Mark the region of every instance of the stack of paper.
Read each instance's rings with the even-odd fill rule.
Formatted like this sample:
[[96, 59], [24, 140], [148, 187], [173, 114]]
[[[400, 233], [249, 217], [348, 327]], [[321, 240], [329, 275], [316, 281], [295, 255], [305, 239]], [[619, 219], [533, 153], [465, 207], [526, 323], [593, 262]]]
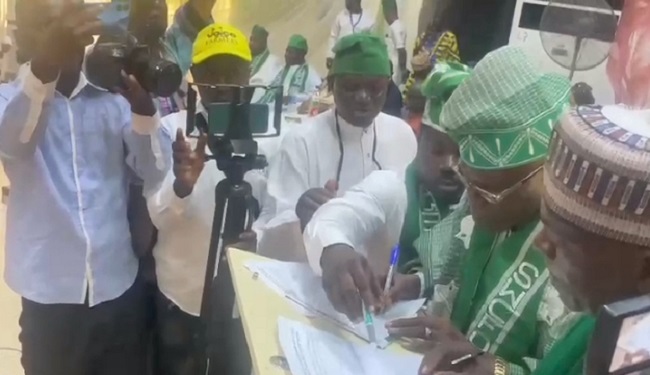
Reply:
[[[253, 261], [246, 264], [247, 268], [258, 275], [262, 279], [273, 289], [299, 306], [298, 311], [309, 316], [319, 316], [330, 320], [363, 339], [369, 341], [367, 329], [363, 322], [354, 323], [343, 314], [337, 312], [331, 303], [322, 287], [321, 278], [315, 275], [307, 264], [275, 261]], [[414, 317], [425, 302], [424, 299], [397, 303], [380, 316], [376, 316], [374, 321], [377, 345], [382, 348], [387, 347], [389, 335], [385, 327], [386, 323], [395, 319]]]
[[423, 357], [415, 354], [408, 354], [400, 355], [380, 350], [370, 344], [362, 345], [349, 342], [334, 335], [317, 329], [307, 325], [280, 317], [278, 321], [279, 327], [279, 338], [282, 349], [293, 375], [388, 375], [417, 374]]

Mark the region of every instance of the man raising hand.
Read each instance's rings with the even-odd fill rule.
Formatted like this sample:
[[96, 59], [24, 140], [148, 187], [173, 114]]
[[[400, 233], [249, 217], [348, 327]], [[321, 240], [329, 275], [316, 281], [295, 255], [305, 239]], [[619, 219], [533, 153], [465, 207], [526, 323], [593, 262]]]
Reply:
[[175, 193], [178, 197], [183, 198], [191, 194], [194, 187], [203, 169], [206, 156], [205, 150], [207, 143], [207, 135], [201, 134], [194, 149], [189, 142], [185, 140], [182, 129], [177, 129], [176, 138], [172, 145], [174, 165], [173, 163], [173, 170], [175, 178], [173, 185]]

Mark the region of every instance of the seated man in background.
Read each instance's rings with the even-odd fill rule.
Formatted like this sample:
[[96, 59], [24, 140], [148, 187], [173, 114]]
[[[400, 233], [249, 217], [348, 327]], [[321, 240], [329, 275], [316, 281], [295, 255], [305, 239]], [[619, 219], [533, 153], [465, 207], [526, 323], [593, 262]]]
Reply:
[[[552, 282], [566, 306], [573, 311], [590, 314], [560, 331], [563, 335], [540, 364], [534, 374], [545, 375], [559, 374], [578, 375], [585, 373], [583, 363], [594, 326], [594, 317], [601, 306], [650, 293], [650, 208], [647, 203], [650, 180], [647, 173], [647, 162], [650, 154], [644, 146], [625, 140], [647, 137], [648, 122], [645, 113], [614, 106], [608, 106], [601, 108], [579, 108], [571, 110], [558, 125], [550, 147], [550, 157], [545, 166], [544, 190], [541, 214], [544, 227], [537, 239], [537, 245], [546, 256]], [[611, 358], [595, 359], [605, 367]], [[614, 134], [605, 129], [619, 129]], [[603, 122], [607, 128], [601, 128]]]
[[427, 296], [434, 295], [433, 301], [449, 298], [443, 294], [443, 286], [448, 287], [452, 281], [458, 281], [460, 262], [464, 253], [455, 249], [454, 245], [463, 243], [457, 236], [462, 220], [469, 215], [469, 207], [465, 198], [462, 203], [458, 204], [464, 191], [464, 186], [454, 170], [459, 158], [459, 147], [439, 124], [439, 118], [444, 103], [459, 84], [470, 75], [469, 69], [461, 64], [451, 64], [437, 63], [434, 71], [424, 85], [422, 92], [426, 93], [428, 114], [424, 117], [423, 126], [418, 137], [418, 151], [416, 159], [407, 169], [406, 182], [408, 197], [408, 207], [400, 240], [400, 263], [402, 272], [412, 275], [397, 278], [390, 299], [415, 299], [421, 294]]
[[167, 172], [171, 155], [171, 137], [160, 124], [153, 101], [133, 77], [128, 77], [125, 98], [90, 85], [82, 71], [85, 49], [101, 26], [97, 13], [75, 1], [65, 1], [57, 8], [42, 0], [22, 0], [16, 2], [17, 46], [24, 61], [17, 79], [9, 84], [0, 85], [0, 152], [5, 170], [13, 188], [8, 201], [5, 281], [22, 299], [21, 327], [22, 363], [26, 375], [113, 374], [140, 375], [146, 372], [146, 321], [143, 285], [138, 276], [138, 261], [133, 251], [127, 218], [127, 188], [131, 172], [144, 181], [144, 191], [155, 191]]
[[279, 57], [271, 53], [268, 47], [268, 39], [269, 33], [263, 26], [255, 25], [252, 30], [250, 38], [250, 46], [253, 58], [251, 65], [251, 80], [251, 84], [260, 85], [267, 85], [271, 83], [278, 73], [283, 67], [283, 65]]
[[[199, 374], [207, 359], [196, 354], [202, 352], [201, 332], [204, 328], [200, 318], [203, 288], [215, 206], [215, 186], [226, 177], [217, 167], [216, 161], [205, 162], [206, 150], [206, 134], [199, 135], [198, 141], [187, 142], [185, 136], [187, 111], [182, 111], [162, 118], [163, 126], [177, 136], [174, 145], [174, 166], [158, 191], [147, 199], [151, 217], [159, 232], [154, 254], [159, 291], [157, 296], [158, 374], [169, 375]], [[208, 121], [205, 108], [214, 103], [227, 103], [233, 100], [232, 91], [222, 88], [209, 88], [208, 84], [227, 84], [243, 86], [248, 84], [252, 56], [247, 39], [240, 30], [226, 24], [213, 24], [200, 32], [194, 46], [192, 74], [197, 83], [203, 108], [197, 115], [197, 121]], [[260, 171], [249, 171], [244, 178], [251, 184], [254, 196], [259, 200], [265, 188], [265, 179]], [[228, 34], [231, 38], [213, 38], [211, 34]]]
[[[271, 86], [282, 86], [285, 100], [285, 104], [289, 104], [290, 101], [304, 95], [310, 95], [320, 88], [322, 80], [318, 73], [306, 60], [306, 56], [308, 52], [308, 46], [307, 41], [302, 35], [293, 35], [290, 39], [285, 54], [285, 65], [275, 76], [269, 84]], [[253, 101], [266, 104], [271, 103], [275, 100], [275, 90], [269, 90], [258, 100]]]
[[[341, 39], [337, 45], [331, 73], [333, 78], [333, 89], [336, 108], [309, 119], [304, 125], [287, 134], [283, 140], [277, 164], [271, 166], [268, 186], [269, 194], [276, 199], [278, 215], [269, 222], [263, 232], [258, 249], [260, 254], [283, 260], [309, 261], [315, 269], [320, 270], [320, 255], [325, 248], [338, 243], [337, 238], [326, 238], [327, 232], [321, 233], [318, 224], [314, 224], [314, 232], [305, 230], [306, 240], [302, 238], [301, 229], [309, 224], [315, 211], [331, 199], [342, 194], [357, 185], [361, 195], [365, 190], [360, 183], [378, 170], [393, 171], [394, 177], [376, 187], [394, 190], [393, 184], [404, 191], [403, 177], [407, 167], [415, 157], [416, 140], [409, 126], [400, 119], [379, 112], [383, 106], [390, 77], [390, 66], [385, 43], [378, 37], [368, 34], [354, 34]], [[400, 212], [394, 212], [394, 225], [386, 225], [374, 239], [375, 250], [383, 255], [369, 258], [376, 271], [383, 270], [388, 263], [390, 250], [398, 240], [406, 202], [404, 193], [402, 205], [396, 203], [397, 207], [405, 206]], [[365, 219], [364, 212], [374, 208], [361, 203], [358, 214]], [[351, 254], [345, 251], [343, 258]], [[307, 245], [307, 255], [303, 247]]]

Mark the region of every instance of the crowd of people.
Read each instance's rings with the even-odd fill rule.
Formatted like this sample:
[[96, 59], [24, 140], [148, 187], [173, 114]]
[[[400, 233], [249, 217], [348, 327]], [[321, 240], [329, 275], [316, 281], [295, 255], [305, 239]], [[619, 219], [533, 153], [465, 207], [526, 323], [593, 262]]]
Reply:
[[[307, 60], [309, 42], [298, 33], [289, 39], [283, 61], [267, 48], [268, 29], [258, 24], [248, 37], [236, 27], [211, 20], [215, 0], [190, 0], [176, 12], [172, 25], [167, 25], [165, 0], [133, 1], [129, 29], [157, 55], [176, 63], [187, 79], [169, 99], [150, 95], [135, 77], [123, 74], [124, 85], [110, 90], [100, 88], [86, 77], [84, 59], [101, 27], [98, 10], [65, 0], [56, 14], [45, 0], [20, 0], [16, 8], [16, 46], [21, 65], [17, 79], [0, 87], [0, 155], [11, 186], [7, 209], [6, 283], [22, 297], [21, 332], [22, 362], [26, 375], [146, 374], [179, 375], [205, 373], [206, 359], [216, 353], [245, 356], [204, 338], [205, 323], [200, 319], [217, 184], [226, 177], [214, 162], [207, 162], [207, 136], [200, 132], [187, 136], [187, 91], [197, 87], [200, 101], [191, 117], [207, 119], [210, 105], [233, 102], [233, 91], [218, 86], [272, 86], [269, 90], [256, 89], [251, 101], [269, 105], [276, 99], [275, 87], [282, 87], [284, 106], [309, 101], [320, 91], [332, 96], [332, 103], [276, 139], [276, 144], [259, 142], [269, 167], [245, 173], [259, 212], [251, 231], [243, 233], [234, 246], [280, 260], [306, 262], [319, 275], [332, 306], [353, 320], [361, 319], [363, 303], [377, 314], [398, 301], [426, 298], [428, 303], [420, 316], [390, 322], [386, 328], [394, 338], [420, 341], [425, 352], [420, 374], [517, 375], [581, 375], [596, 312], [605, 304], [650, 293], [650, 225], [649, 122], [645, 112], [621, 106], [595, 106], [588, 84], [573, 85], [564, 77], [539, 71], [520, 48], [506, 46], [487, 53], [474, 64], [464, 64], [455, 33], [433, 23], [416, 42], [410, 72], [406, 68], [405, 36], [396, 9], [389, 0], [384, 10], [398, 60], [395, 70], [384, 36], [373, 33], [376, 20], [363, 11], [360, 0], [349, 0], [333, 25], [324, 79]], [[399, 269], [387, 293], [382, 290], [395, 244], [400, 248]], [[228, 370], [230, 374], [248, 374], [245, 365]], [[233, 317], [233, 335], [242, 335], [240, 324]], [[470, 360], [454, 365], [452, 360], [469, 356]]]

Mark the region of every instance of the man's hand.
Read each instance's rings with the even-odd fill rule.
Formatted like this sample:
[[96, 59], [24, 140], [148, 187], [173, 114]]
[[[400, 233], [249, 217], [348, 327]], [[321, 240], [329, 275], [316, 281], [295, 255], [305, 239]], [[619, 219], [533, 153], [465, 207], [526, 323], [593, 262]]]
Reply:
[[324, 188], [314, 188], [307, 191], [300, 197], [296, 205], [296, 214], [300, 220], [302, 229], [304, 229], [311, 219], [316, 210], [322, 205], [326, 203], [330, 200], [335, 197], [338, 189], [338, 183], [334, 180], [329, 180], [326, 184]]
[[[387, 307], [397, 302], [417, 299], [419, 297], [421, 285], [420, 278], [416, 275], [407, 275], [395, 273], [393, 277], [392, 284], [386, 296], [384, 296], [384, 302]], [[381, 285], [385, 285], [386, 276], [381, 277]]]
[[363, 316], [362, 301], [372, 311], [381, 311], [381, 289], [378, 278], [376, 278], [365, 257], [359, 254], [350, 246], [339, 244], [324, 249], [321, 259], [321, 265], [323, 272], [322, 282], [323, 287], [336, 310], [345, 314], [353, 321], [357, 321]]
[[31, 68], [34, 75], [45, 83], [53, 82], [58, 76], [62, 68], [70, 65], [80, 58], [79, 50], [88, 45], [93, 43], [93, 35], [100, 33], [102, 24], [98, 17], [101, 9], [97, 7], [87, 7], [73, 0], [63, 0], [62, 5], [59, 10], [59, 15], [55, 17], [45, 31], [36, 38], [38, 47], [36, 49], [37, 53], [32, 60]]
[[444, 340], [466, 340], [463, 334], [455, 328], [449, 319], [446, 319], [423, 315], [415, 318], [400, 319], [389, 322], [386, 327], [390, 335], [397, 338], [405, 338], [426, 340], [438, 342]]
[[487, 353], [459, 364], [453, 365], [451, 362], [464, 356], [473, 354], [477, 354], [480, 351], [467, 340], [444, 340], [427, 352], [420, 366], [419, 374], [424, 375], [450, 375], [454, 374], [473, 375], [490, 375], [494, 373], [496, 357]]
[[174, 191], [178, 197], [183, 198], [190, 195], [203, 169], [205, 161], [205, 149], [207, 142], [207, 135], [201, 134], [199, 138], [195, 150], [192, 149], [190, 143], [185, 140], [182, 129], [177, 129], [176, 140], [172, 143], [173, 157], [173, 171], [176, 178], [174, 182]]
[[462, 364], [452, 366], [451, 361], [469, 354], [476, 354], [478, 350], [459, 330], [455, 328], [449, 319], [437, 318], [429, 316], [420, 316], [415, 318], [396, 320], [388, 323], [386, 327], [391, 337], [400, 338], [418, 339], [430, 343], [430, 349], [423, 360], [420, 370], [420, 374], [425, 375], [446, 373], [444, 372], [472, 375], [486, 375], [493, 374], [495, 357], [488, 353]]
[[122, 72], [122, 78], [126, 88], [115, 87], [112, 91], [119, 93], [130, 103], [132, 112], [139, 115], [146, 116], [152, 116], [157, 112], [151, 96], [147, 91], [143, 89], [141, 85], [133, 75], [128, 75], [124, 72]]

